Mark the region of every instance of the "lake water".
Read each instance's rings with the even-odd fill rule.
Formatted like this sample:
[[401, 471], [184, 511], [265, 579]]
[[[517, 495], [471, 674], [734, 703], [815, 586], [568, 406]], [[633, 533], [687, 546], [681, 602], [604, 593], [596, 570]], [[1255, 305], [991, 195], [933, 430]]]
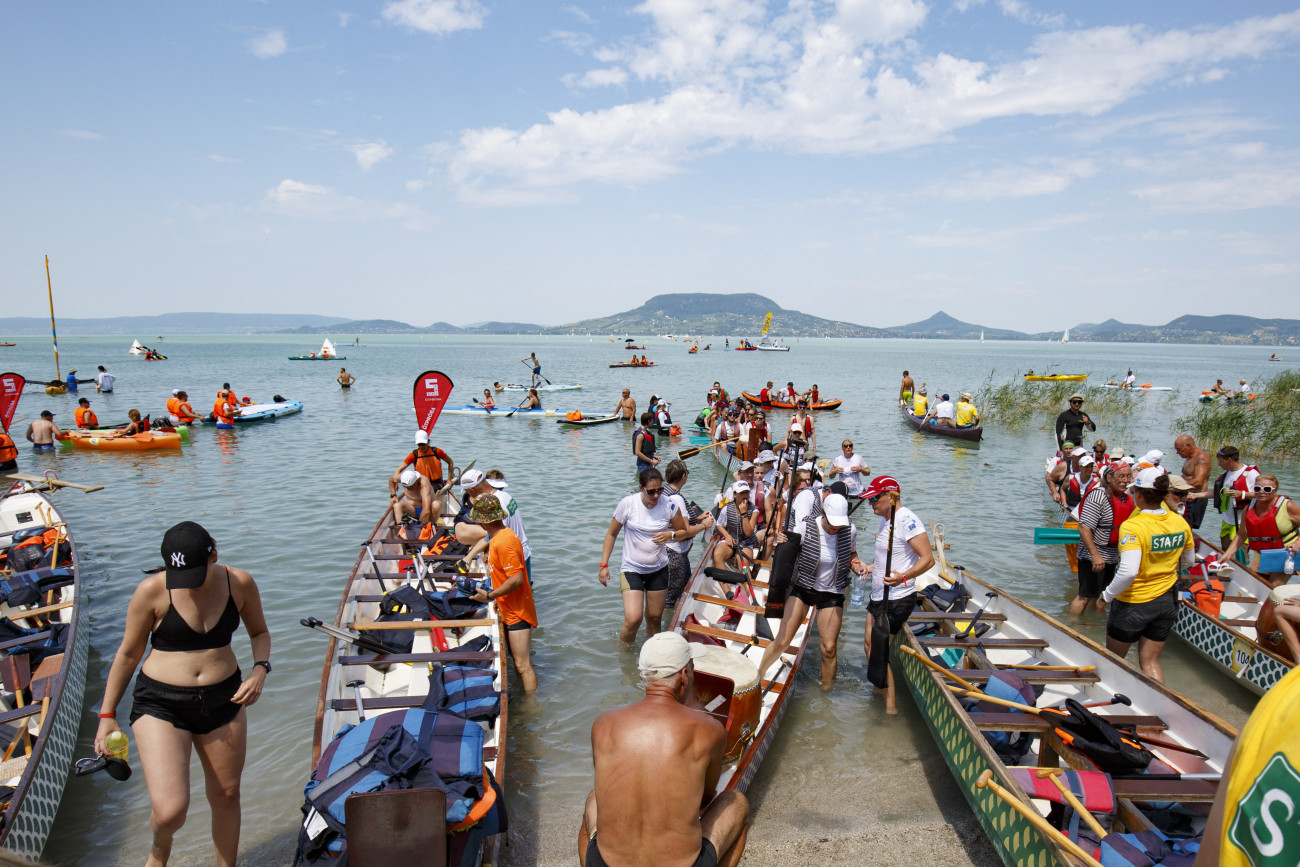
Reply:
[[[605, 364], [626, 358], [621, 338], [369, 336], [362, 347], [342, 347], [352, 335], [339, 335], [344, 362], [290, 362], [287, 356], [317, 349], [319, 338], [276, 336], [170, 338], [155, 345], [171, 357], [158, 364], [125, 354], [131, 338], [63, 338], [62, 365], [88, 377], [100, 363], [117, 375], [117, 392], [101, 396], [83, 386], [101, 420], [118, 420], [132, 407], [159, 414], [172, 388], [185, 388], [204, 413], [223, 380], [258, 400], [278, 393], [305, 402], [303, 414], [231, 432], [196, 430], [193, 445], [172, 453], [21, 452], [22, 472], [56, 469], [63, 479], [107, 486], [101, 493], [60, 492], [56, 499], [80, 543], [92, 645], [80, 753], [89, 754], [103, 684], [141, 568], [156, 566], [163, 530], [181, 519], [201, 521], [216, 538], [223, 561], [248, 569], [260, 584], [273, 638], [274, 673], [250, 717], [250, 747], [243, 788], [242, 860], [255, 865], [289, 863], [297, 831], [325, 640], [297, 623], [308, 614], [329, 621], [358, 549], [385, 506], [386, 478], [412, 446], [411, 383], [423, 369], [442, 369], [457, 384], [450, 404], [467, 404], [494, 380], [522, 382], [529, 372], [518, 360], [536, 350], [552, 382], [582, 382], [583, 390], [544, 395], [544, 405], [599, 414], [612, 409], [625, 385], [643, 408], [651, 392], [670, 397], [675, 420], [689, 425], [715, 378], [734, 393], [788, 380], [844, 400], [842, 410], [817, 416], [820, 454], [833, 458], [841, 438], [850, 436], [875, 473], [888, 472], [900, 480], [906, 506], [947, 526], [951, 561], [1063, 618], [1074, 586], [1061, 548], [1032, 546], [1032, 527], [1060, 523], [1041, 484], [1051, 419], [1014, 434], [991, 424], [979, 448], [919, 434], [899, 420], [894, 402], [902, 369], [952, 395], [1031, 369], [1088, 372], [1096, 385], [1134, 368], [1140, 381], [1176, 387], [1177, 393], [1137, 395], [1131, 412], [1097, 432], [1133, 454], [1160, 447], [1177, 468], [1170, 422], [1195, 408], [1195, 398], [1219, 376], [1229, 383], [1274, 374], [1268, 348], [1074, 343], [800, 340], [789, 354], [711, 351], [689, 356], [683, 343], [644, 337], [654, 368], [609, 370]], [[600, 547], [614, 504], [635, 487], [629, 425], [564, 430], [551, 419], [442, 416], [432, 437], [458, 464], [502, 468], [522, 509], [533, 548], [535, 594], [542, 625], [533, 642], [539, 695], [512, 700], [507, 789], [513, 829], [506, 863], [571, 863], [573, 834], [591, 778], [589, 727], [598, 712], [636, 699], [634, 655], [617, 651], [620, 595], [595, 580]], [[870, 702], [861, 650], [862, 614], [851, 610], [842, 636], [840, 677], [833, 693], [819, 690], [816, 663], [802, 670], [784, 726], [754, 784], [756, 822], [779, 823], [801, 808], [800, 833], [854, 833], [853, 822], [828, 830], [797, 797], [803, 786], [867, 774], [898, 790], [899, 803], [932, 804], [952, 785], [913, 706], [904, 699], [901, 723], [885, 720], [880, 701]], [[70, 779], [45, 857], [58, 864], [142, 863], [149, 843], [147, 793], [141, 776], [120, 785], [100, 776]], [[1169, 684], [1239, 726], [1254, 697], [1203, 665], [1175, 641], [1165, 653]], [[211, 863], [207, 807], [197, 786], [188, 823], [177, 839], [173, 864]], [[0, 367], [38, 380], [54, 376], [49, 341], [27, 338], [0, 352]], [[48, 407], [68, 426], [76, 399], [30, 389], [16, 414], [29, 420]], [[704, 504], [718, 490], [723, 470], [705, 454], [695, 458], [687, 495]], [[340, 364], [359, 378], [349, 393], [334, 383]], [[1300, 471], [1280, 468], [1284, 490], [1296, 490]], [[245, 672], [252, 661], [242, 630], [235, 641]], [[863, 508], [854, 519], [873, 534], [875, 519]], [[1103, 622], [1094, 616], [1082, 627], [1100, 638]], [[26, 422], [13, 425], [20, 443]]]

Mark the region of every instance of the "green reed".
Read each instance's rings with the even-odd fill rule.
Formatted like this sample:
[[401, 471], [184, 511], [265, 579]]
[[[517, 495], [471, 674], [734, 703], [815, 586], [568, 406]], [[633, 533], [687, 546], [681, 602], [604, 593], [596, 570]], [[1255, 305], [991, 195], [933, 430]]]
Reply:
[[1111, 442], [1118, 443], [1128, 431], [1127, 421], [1150, 395], [1131, 391], [1090, 386], [1079, 382], [1059, 382], [1025, 381], [1019, 370], [1009, 382], [996, 382], [997, 372], [995, 368], [974, 395], [983, 421], [995, 423], [1011, 431], [1020, 431], [1035, 422], [1043, 430], [1051, 429], [1059, 413], [1068, 408], [1069, 397], [1077, 392], [1085, 396], [1084, 410], [1098, 426], [1099, 434]]
[[1257, 398], [1249, 403], [1222, 403], [1202, 404], [1197, 411], [1174, 420], [1172, 433], [1188, 433], [1204, 448], [1214, 451], [1226, 444], [1235, 445], [1252, 460], [1283, 460], [1300, 458], [1300, 371], [1285, 370], [1265, 382], [1256, 392]]

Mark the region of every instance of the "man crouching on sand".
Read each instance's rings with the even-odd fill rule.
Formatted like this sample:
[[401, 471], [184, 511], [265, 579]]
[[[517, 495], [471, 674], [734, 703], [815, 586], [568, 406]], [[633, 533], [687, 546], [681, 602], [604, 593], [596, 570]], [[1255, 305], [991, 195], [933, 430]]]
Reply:
[[720, 776], [726, 734], [723, 726], [700, 708], [694, 686], [693, 647], [679, 633], [657, 633], [645, 642], [639, 656], [639, 672], [647, 693], [645, 699], [600, 715], [591, 728], [596, 785], [587, 800], [578, 843], [579, 862], [582, 867], [735, 867], [743, 852], [749, 819], [748, 800], [741, 794], [728, 790], [711, 799]]

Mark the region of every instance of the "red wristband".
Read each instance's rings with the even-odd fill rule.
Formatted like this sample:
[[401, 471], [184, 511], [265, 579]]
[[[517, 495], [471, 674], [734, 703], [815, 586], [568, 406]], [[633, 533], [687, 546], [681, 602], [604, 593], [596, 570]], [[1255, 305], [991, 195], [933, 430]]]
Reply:
[[608, 567], [608, 563], [600, 563], [598, 568], [606, 568]]
[[112, 712], [106, 713], [102, 712], [97, 715], [101, 719], [115, 719], [117, 715], [116, 712]]

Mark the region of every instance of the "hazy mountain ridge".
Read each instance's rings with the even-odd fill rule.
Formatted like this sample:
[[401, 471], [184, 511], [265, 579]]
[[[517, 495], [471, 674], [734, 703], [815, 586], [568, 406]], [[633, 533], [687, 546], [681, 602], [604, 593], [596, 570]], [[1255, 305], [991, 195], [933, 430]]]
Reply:
[[[293, 326], [316, 326], [325, 327], [344, 322], [345, 318], [311, 314], [248, 314], [205, 312], [182, 312], [145, 316], [129, 316], [105, 318], [79, 318], [58, 316], [57, 323], [59, 331], [68, 335], [121, 335], [137, 337], [144, 341], [157, 335], [267, 333]], [[50, 334], [50, 319], [45, 317], [0, 318], [0, 335], [10, 336]]]

